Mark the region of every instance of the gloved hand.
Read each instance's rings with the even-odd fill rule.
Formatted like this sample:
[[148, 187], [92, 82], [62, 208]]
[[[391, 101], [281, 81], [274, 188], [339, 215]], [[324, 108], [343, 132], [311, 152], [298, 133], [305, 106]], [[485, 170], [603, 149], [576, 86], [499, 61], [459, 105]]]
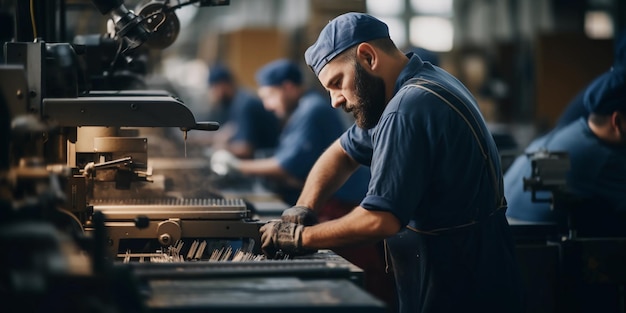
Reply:
[[225, 150], [218, 150], [213, 152], [211, 156], [210, 161], [211, 170], [217, 174], [221, 176], [225, 176], [233, 172], [238, 171], [239, 159], [229, 152]]
[[86, 164], [83, 171], [83, 175], [88, 178], [95, 174], [95, 164], [94, 162], [90, 162]]
[[266, 257], [273, 259], [278, 250], [282, 250], [283, 253], [292, 256], [311, 254], [316, 251], [302, 248], [302, 233], [304, 229], [304, 225], [279, 221], [273, 221], [263, 225], [260, 229], [262, 246], [261, 247]]
[[318, 223], [317, 215], [313, 210], [308, 208], [304, 206], [294, 206], [285, 210], [284, 210], [281, 216], [281, 221], [286, 222], [300, 224], [306, 226], [310, 226], [314, 225]]

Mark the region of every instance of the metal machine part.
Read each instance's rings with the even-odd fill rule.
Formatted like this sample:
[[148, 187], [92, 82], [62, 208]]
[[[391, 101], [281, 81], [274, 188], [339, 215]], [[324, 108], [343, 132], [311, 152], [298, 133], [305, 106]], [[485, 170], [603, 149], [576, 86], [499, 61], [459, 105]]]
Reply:
[[183, 279], [229, 277], [256, 276], [270, 276], [274, 277], [281, 276], [293, 276], [301, 278], [339, 278], [351, 280], [358, 285], [364, 285], [364, 273], [362, 269], [351, 263], [331, 250], [319, 250], [318, 252], [308, 255], [299, 256], [289, 259], [282, 259], [270, 260], [265, 258], [256, 260], [210, 260], [210, 262], [163, 262], [159, 263], [143, 262], [132, 262], [127, 265], [133, 269], [139, 279], [143, 280], [154, 279]]
[[175, 2], [167, 0], [154, 0], [141, 4], [136, 10], [137, 14], [126, 8], [122, 0], [91, 0], [103, 16], [104, 15], [110, 14], [115, 27], [116, 35], [124, 39], [127, 46], [124, 53], [135, 49], [145, 43], [151, 48], [158, 48], [162, 49], [171, 45], [176, 39], [180, 30], [180, 24], [174, 11], [180, 7], [192, 4], [197, 3], [201, 6], [218, 6], [229, 5], [230, 0], [191, 0], [183, 2], [179, 1]]
[[[135, 137], [97, 137], [93, 139], [93, 147], [89, 150], [80, 150], [77, 147], [76, 156], [80, 163], [76, 164], [78, 166], [84, 166], [84, 170], [83, 174], [90, 178], [90, 194], [95, 196], [95, 186], [94, 182], [115, 182], [115, 188], [125, 190], [130, 189], [131, 182], [144, 181], [150, 181], [151, 174], [148, 168], [147, 139]], [[94, 160], [87, 163], [82, 163], [86, 160]]]
[[[126, 94], [122, 93], [100, 94], [92, 96], [88, 93], [84, 96], [76, 97], [67, 92], [48, 90], [55, 86], [46, 81], [52, 79], [47, 76], [46, 56], [46, 50], [49, 45], [42, 41], [31, 43], [7, 43], [5, 47], [6, 51], [6, 63], [24, 67], [28, 90], [19, 93], [25, 96], [28, 92], [28, 100], [27, 107], [22, 107], [22, 103], [18, 101], [9, 103], [11, 112], [26, 112], [39, 114], [42, 120], [60, 127], [98, 126], [113, 127], [179, 127], [188, 130], [217, 130], [220, 124], [213, 122], [198, 123], [189, 109], [178, 99], [164, 92]], [[69, 44], [64, 45], [66, 49], [60, 49], [60, 44], [52, 44], [58, 48], [52, 49], [57, 53], [72, 54], [73, 50]], [[63, 68], [76, 70], [78, 63]], [[66, 62], [74, 59], [68, 56]]]
[[[113, 199], [109, 200], [93, 200], [89, 203], [94, 212], [101, 212], [106, 218], [105, 226], [108, 232], [109, 252], [111, 257], [116, 258], [130, 257], [126, 253], [149, 253], [175, 245], [178, 241], [183, 240], [187, 246], [180, 253], [185, 255], [190, 251], [192, 241], [212, 240], [212, 246], [207, 249], [203, 256], [197, 259], [207, 258], [213, 248], [234, 245], [241, 245], [242, 249], [251, 251], [255, 253], [261, 253], [259, 228], [264, 224], [250, 218], [250, 213], [242, 199]], [[88, 225], [86, 231], [90, 230]]]
[[[129, 266], [148, 292], [146, 305], [157, 312], [179, 312], [191, 309], [224, 312], [268, 311], [275, 312], [321, 312], [385, 312], [385, 305], [358, 288], [364, 286], [364, 274], [362, 270], [330, 250], [321, 250], [317, 253], [288, 260], [266, 260], [235, 262], [133, 263], [122, 265]], [[171, 301], [185, 294], [186, 301], [181, 302]], [[242, 295], [246, 300], [242, 301]]]
[[210, 278], [191, 280], [152, 280], [147, 282], [148, 296], [146, 305], [151, 312], [235, 312], [239, 313], [244, 312], [301, 312], [305, 313], [320, 312], [354, 312], [383, 313], [387, 311], [385, 304], [367, 293], [347, 280], [339, 279], [302, 279], [291, 277], [267, 277]]
[[166, 5], [167, 1], [151, 1], [140, 6], [136, 10], [142, 17], [143, 15], [147, 27], [151, 29], [152, 33], [146, 44], [149, 48], [163, 49], [171, 45], [177, 39], [180, 29], [180, 23], [174, 11], [166, 11], [167, 6]]
[[43, 100], [43, 113], [44, 117], [51, 119], [59, 126], [76, 127], [80, 126], [137, 127], [184, 127], [189, 129], [208, 130], [217, 130], [219, 123], [197, 123], [192, 113], [181, 101], [170, 96], [113, 96], [107, 97], [103, 96], [93, 97], [86, 96], [74, 98], [47, 98]]
[[0, 95], [5, 103], [5, 107], [9, 113], [4, 118], [17, 117], [28, 113], [28, 102], [29, 96], [25, 70], [22, 65], [0, 65], [0, 86]]
[[[587, 199], [571, 192], [568, 188], [567, 183], [567, 177], [571, 166], [569, 157], [567, 152], [559, 151], [549, 151], [542, 149], [534, 153], [528, 155], [531, 162], [531, 178], [523, 178], [524, 190], [530, 190], [531, 194], [531, 200], [534, 202], [545, 202], [550, 203], [550, 208], [564, 218], [558, 218], [559, 221], [557, 227], [559, 232], [569, 239], [573, 239], [578, 236], [578, 230], [580, 223], [585, 224], [590, 224], [586, 221], [578, 221], [578, 211], [585, 207]], [[544, 195], [540, 198], [538, 195]]]
[[537, 191], [548, 191], [553, 193], [566, 192], [566, 180], [567, 174], [570, 168], [570, 161], [567, 152], [558, 152], [552, 151], [540, 150], [527, 156], [531, 163], [531, 178], [523, 178], [523, 182], [524, 190], [530, 190], [532, 202], [550, 202], [554, 199], [546, 198], [537, 198]]
[[122, 0], [92, 0], [95, 6], [97, 7], [101, 14], [106, 15], [110, 13], [118, 36], [123, 37], [128, 46], [128, 50], [134, 49], [140, 46], [148, 39], [150, 32], [144, 24], [143, 18], [128, 10], [125, 6]]
[[[23, 115], [27, 114], [46, 128], [22, 140], [14, 140], [12, 151], [16, 152], [10, 162], [15, 165], [20, 157], [35, 155], [44, 159], [46, 163], [63, 164], [81, 168], [90, 162], [103, 163], [130, 156], [133, 158], [132, 166], [115, 169], [112, 176], [118, 187], [128, 189], [130, 181], [146, 181], [147, 169], [147, 149], [135, 149], [148, 146], [144, 138], [130, 138], [122, 136], [119, 127], [178, 127], [185, 132], [191, 130], [217, 130], [220, 124], [213, 122], [196, 122], [192, 113], [180, 100], [165, 92], [153, 91], [132, 92], [102, 91], [77, 95], [68, 88], [60, 89], [50, 82], [53, 76], [47, 75], [49, 70], [69, 71], [75, 71], [75, 59], [69, 56], [62, 59], [65, 65], [50, 69], [48, 59], [56, 60], [56, 54], [72, 54], [74, 49], [69, 45], [50, 44], [40, 41], [31, 43], [7, 43], [5, 47], [7, 63], [16, 65], [4, 65], [0, 74], [4, 81], [16, 83], [2, 84], [10, 112], [14, 118], [24, 120]], [[72, 176], [68, 196], [72, 203], [70, 211], [77, 212], [81, 220], [86, 220], [90, 211], [81, 201], [89, 197], [78, 193], [86, 189], [79, 185], [85, 181], [76, 175]], [[88, 130], [98, 128], [97, 132], [88, 132]], [[75, 84], [75, 80], [69, 80], [68, 84]], [[82, 160], [86, 154], [89, 158]], [[56, 49], [46, 49], [50, 46]], [[138, 140], [141, 144], [135, 145]]]
[[[22, 101], [12, 101], [8, 102], [10, 110], [13, 114], [13, 118], [25, 113], [40, 114], [42, 95], [44, 93], [46, 86], [45, 66], [41, 66], [46, 57], [45, 44], [41, 42], [31, 43], [23, 42], [5, 43], [5, 57], [7, 65], [18, 66], [24, 68], [24, 75], [16, 76], [14, 82], [21, 77], [26, 77], [27, 88], [23, 92], [26, 103]], [[7, 100], [15, 100], [11, 97], [7, 97]], [[5, 78], [8, 82], [12, 79]], [[18, 95], [18, 100], [22, 97]], [[2, 72], [8, 71], [8, 68]], [[3, 80], [3, 85], [5, 84], [5, 80]]]

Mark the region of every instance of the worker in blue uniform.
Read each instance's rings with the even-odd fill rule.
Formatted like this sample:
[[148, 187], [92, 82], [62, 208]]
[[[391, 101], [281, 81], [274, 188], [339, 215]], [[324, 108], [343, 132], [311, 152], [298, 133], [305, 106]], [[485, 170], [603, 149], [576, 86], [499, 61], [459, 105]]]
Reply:
[[[242, 160], [220, 153], [211, 159], [213, 163], [222, 163], [229, 169], [245, 175], [271, 178], [272, 186], [285, 203], [294, 204], [299, 195], [305, 179], [315, 161], [329, 145], [341, 135], [345, 127], [339, 115], [329, 106], [328, 99], [321, 94], [312, 90], [307, 90], [303, 84], [303, 75], [297, 64], [287, 59], [281, 59], [267, 64], [256, 72], [256, 77], [259, 95], [265, 108], [276, 115], [282, 125], [278, 146], [270, 157], [247, 160]], [[369, 172], [365, 168], [356, 174], [346, 186], [334, 195], [349, 202], [359, 201], [365, 194], [369, 177]]]
[[[626, 213], [626, 136], [626, 68], [615, 68], [594, 80], [587, 89], [583, 98], [588, 117], [582, 117], [531, 142], [525, 152], [531, 154], [541, 149], [556, 152], [566, 152], [570, 160], [570, 168], [566, 177], [566, 192], [578, 201], [576, 220], [576, 228], [580, 236], [609, 236], [626, 235], [626, 221], [623, 217]], [[523, 178], [531, 177], [531, 164], [527, 155], [520, 155], [504, 175], [505, 194], [509, 204], [508, 216], [512, 219], [535, 222], [552, 222], [567, 226], [567, 218], [572, 213], [566, 209], [551, 208], [551, 203], [531, 201], [531, 191], [524, 191]], [[548, 198], [552, 196], [546, 192], [536, 194], [540, 198]]]
[[[279, 143], [274, 155], [268, 158], [252, 160], [236, 160], [220, 153], [215, 157], [221, 159], [218, 163], [226, 164], [230, 169], [246, 175], [253, 175], [271, 179], [276, 191], [288, 205], [294, 205], [299, 195], [306, 177], [317, 159], [347, 128], [337, 111], [330, 106], [329, 99], [316, 91], [306, 89], [303, 84], [303, 76], [298, 64], [286, 59], [279, 59], [267, 64], [257, 71], [256, 76], [258, 87], [258, 93], [265, 107], [276, 114], [284, 124]], [[337, 253], [365, 271], [365, 288], [377, 297], [393, 306], [395, 302], [393, 276], [384, 271], [384, 250], [381, 242], [354, 248], [334, 249]], [[332, 220], [346, 214], [364, 198], [370, 177], [369, 169], [363, 165], [353, 173], [342, 187], [337, 190], [321, 204], [314, 221]], [[214, 165], [216, 160], [212, 158]]]
[[217, 63], [210, 67], [208, 78], [209, 89], [212, 100], [212, 107], [207, 119], [213, 121], [220, 122], [220, 129], [214, 132], [190, 134], [192, 143], [204, 143], [211, 146], [212, 150], [224, 149], [240, 158], [250, 159], [259, 154], [271, 153], [278, 144], [281, 126], [278, 118], [271, 112], [265, 109], [260, 99], [253, 93], [238, 85], [231, 71], [224, 65]]
[[[305, 60], [330, 94], [333, 106], [353, 113], [356, 123], [326, 150], [311, 170], [296, 206], [285, 211], [282, 219], [262, 226], [262, 247], [269, 256], [279, 249], [297, 254], [312, 249], [341, 247], [386, 239], [390, 270], [395, 274], [400, 312], [523, 312], [523, 298], [512, 238], [505, 215], [506, 205], [497, 150], [473, 97], [459, 81], [442, 69], [422, 61], [416, 54], [403, 54], [390, 39], [387, 25], [370, 15], [350, 12], [336, 17], [325, 26], [316, 42], [305, 51]], [[372, 177], [365, 198], [349, 214], [337, 219], [309, 226], [299, 223], [318, 210], [322, 202], [357, 168], [363, 165], [370, 167]]]

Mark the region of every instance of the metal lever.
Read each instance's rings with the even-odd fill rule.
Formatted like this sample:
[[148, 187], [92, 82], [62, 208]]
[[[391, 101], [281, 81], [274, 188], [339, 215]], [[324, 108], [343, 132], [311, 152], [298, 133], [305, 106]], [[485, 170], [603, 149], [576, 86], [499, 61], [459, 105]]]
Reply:
[[217, 122], [206, 121], [208, 122], [196, 122], [195, 126], [191, 127], [180, 127], [180, 130], [183, 131], [183, 137], [185, 141], [185, 158], [186, 156], [186, 148], [187, 132], [190, 130], [192, 130], [215, 131], [219, 129], [220, 124]]
[[84, 176], [89, 177], [94, 174], [95, 170], [98, 169], [104, 169], [114, 167], [119, 164], [127, 164], [132, 162], [132, 158], [130, 157], [125, 157], [123, 158], [117, 159], [115, 160], [98, 163], [90, 162], [85, 166], [82, 172]]
[[99, 169], [103, 169], [107, 168], [114, 167], [119, 164], [123, 164], [132, 162], [132, 158], [130, 157], [126, 157], [122, 158], [110, 161], [94, 164], [94, 168]]
[[191, 130], [195, 130], [212, 131], [218, 130], [220, 126], [221, 125], [217, 122], [207, 121], [209, 122], [198, 122], [192, 127], [180, 127], [180, 129], [184, 132]]

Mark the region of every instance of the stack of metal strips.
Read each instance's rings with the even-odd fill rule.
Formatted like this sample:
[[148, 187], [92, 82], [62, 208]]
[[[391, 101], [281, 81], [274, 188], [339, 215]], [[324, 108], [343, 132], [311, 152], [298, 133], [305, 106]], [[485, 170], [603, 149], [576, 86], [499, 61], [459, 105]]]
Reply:
[[[132, 258], [138, 258], [140, 263], [148, 260], [149, 262], [156, 263], [182, 262], [189, 261], [201, 261], [207, 246], [207, 241], [194, 240], [185, 257], [180, 252], [184, 245], [184, 241], [180, 240], [174, 246], [170, 246], [163, 250], [158, 250], [154, 253], [133, 253], [127, 250], [123, 260], [124, 263], [130, 263]], [[226, 261], [242, 262], [243, 261], [258, 261], [267, 259], [261, 254], [255, 254], [249, 249], [244, 250], [238, 249], [233, 252], [233, 248], [229, 246], [218, 248], [213, 250], [208, 260], [213, 262]]]

